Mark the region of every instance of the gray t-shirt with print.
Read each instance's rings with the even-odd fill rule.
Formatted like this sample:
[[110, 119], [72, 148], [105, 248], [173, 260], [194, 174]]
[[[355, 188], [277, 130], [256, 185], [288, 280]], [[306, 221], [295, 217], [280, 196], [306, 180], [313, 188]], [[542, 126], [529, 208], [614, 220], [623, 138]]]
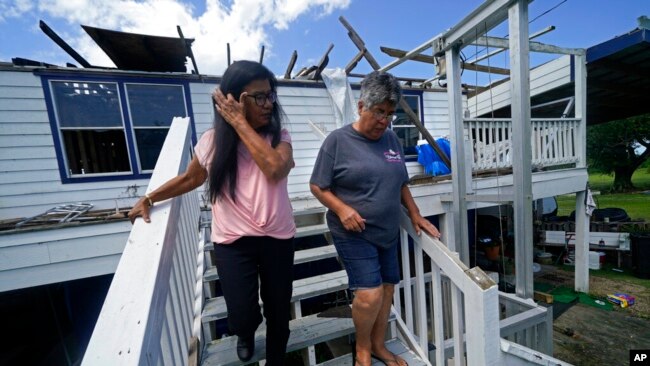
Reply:
[[397, 240], [399, 232], [399, 217], [401, 206], [401, 187], [408, 182], [408, 176], [404, 162], [404, 156], [401, 144], [393, 131], [387, 129], [379, 140], [368, 139], [353, 129], [351, 125], [347, 125], [329, 134], [322, 145], [315, 163], [310, 182], [323, 189], [329, 189], [342, 201], [356, 210], [362, 218], [366, 219], [365, 228], [361, 233], [347, 231], [336, 214], [329, 209], [326, 217], [329, 228], [333, 235], [341, 237], [360, 237], [382, 247], [389, 247]]

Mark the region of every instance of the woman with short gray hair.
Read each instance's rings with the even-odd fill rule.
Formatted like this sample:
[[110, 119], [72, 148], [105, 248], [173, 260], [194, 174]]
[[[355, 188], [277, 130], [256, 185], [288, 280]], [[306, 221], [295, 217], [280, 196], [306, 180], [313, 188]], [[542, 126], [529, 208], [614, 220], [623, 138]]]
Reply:
[[384, 344], [386, 330], [395, 286], [400, 280], [397, 253], [399, 238], [399, 214], [403, 203], [418, 235], [422, 230], [435, 237], [441, 236], [436, 227], [422, 217], [408, 187], [408, 177], [404, 161], [403, 149], [395, 133], [387, 128], [395, 118], [395, 112], [402, 93], [398, 80], [389, 73], [375, 71], [366, 76], [361, 83], [361, 94], [358, 104], [359, 120], [330, 133], [321, 146], [310, 181], [311, 192], [327, 209], [327, 222], [339, 256], [343, 263], [349, 278], [349, 288], [354, 291], [352, 314], [356, 332], [355, 366], [369, 366], [373, 357], [390, 366], [405, 366], [407, 362], [389, 351]]

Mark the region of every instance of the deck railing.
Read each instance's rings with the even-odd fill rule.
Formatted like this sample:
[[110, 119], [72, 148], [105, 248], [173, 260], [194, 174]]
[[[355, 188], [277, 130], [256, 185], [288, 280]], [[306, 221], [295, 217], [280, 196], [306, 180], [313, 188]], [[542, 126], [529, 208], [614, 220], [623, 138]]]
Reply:
[[[199, 319], [202, 303], [202, 250], [199, 235], [199, 199], [195, 191], [163, 202], [157, 202], [151, 213], [151, 223], [147, 224], [141, 219], [136, 220], [123, 253], [83, 359], [83, 365], [179, 365], [188, 364], [189, 349], [194, 346], [200, 336]], [[169, 131], [148, 187], [149, 192], [185, 170], [191, 159], [191, 131], [188, 118], [175, 118]]]
[[399, 326], [406, 328], [401, 334], [413, 334], [417, 347], [413, 347], [414, 351], [425, 354], [428, 360], [429, 342], [435, 345], [436, 349], [430, 359], [437, 365], [447, 365], [447, 360], [453, 357], [456, 365], [466, 364], [471, 365], [501, 365], [506, 359], [513, 364], [532, 364], [525, 360], [547, 360], [564, 364], [548, 355], [552, 355], [552, 312], [538, 306], [531, 300], [520, 299], [513, 295], [499, 292], [496, 283], [478, 267], [470, 269], [460, 260], [457, 253], [451, 251], [441, 242], [425, 234], [417, 236], [407, 215], [403, 211], [400, 221], [401, 233], [402, 291], [395, 291], [394, 304]]
[[[431, 335], [431, 342], [436, 345], [434, 360], [436, 365], [446, 365], [445, 349], [451, 347], [457, 364], [467, 357], [467, 365], [499, 365], [501, 358], [500, 346], [498, 289], [493, 280], [477, 267], [470, 269], [460, 260], [457, 254], [451, 251], [441, 242], [423, 233], [419, 237], [415, 232], [407, 215], [402, 213], [400, 220], [402, 246], [401, 250], [403, 277], [404, 303], [397, 290], [394, 302], [398, 314], [403, 314], [404, 324], [416, 335], [420, 349], [428, 351], [429, 336]], [[428, 258], [426, 265], [430, 267], [431, 280], [427, 291], [425, 287], [425, 253]], [[413, 249], [414, 277], [412, 274], [409, 250], [409, 236], [412, 240]], [[453, 338], [445, 338], [445, 322], [451, 322]], [[443, 305], [445, 301], [450, 307], [451, 319], [443, 315]], [[449, 279], [449, 290], [444, 289], [443, 276]], [[443, 294], [448, 292], [451, 298], [443, 300]]]
[[[576, 143], [585, 137], [579, 136], [581, 119], [531, 119], [531, 141], [532, 165], [537, 168], [576, 163], [581, 160], [580, 151]], [[473, 149], [472, 166], [474, 170], [486, 170], [512, 167], [512, 123], [510, 119], [465, 119], [465, 138], [469, 140]]]

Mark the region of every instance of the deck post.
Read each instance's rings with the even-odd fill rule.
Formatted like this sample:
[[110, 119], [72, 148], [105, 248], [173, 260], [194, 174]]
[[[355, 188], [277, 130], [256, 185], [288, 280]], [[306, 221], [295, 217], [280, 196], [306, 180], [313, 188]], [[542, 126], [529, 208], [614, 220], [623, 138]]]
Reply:
[[588, 293], [589, 289], [589, 217], [586, 212], [585, 200], [587, 191], [581, 191], [576, 193], [575, 224], [575, 291]]
[[[497, 286], [494, 285], [482, 291], [470, 291], [465, 293], [465, 313], [466, 323], [468, 327], [472, 327], [472, 331], [466, 331], [466, 346], [467, 365], [497, 365], [502, 364], [501, 355], [498, 351], [500, 347], [498, 298], [499, 294]], [[472, 304], [471, 308], [466, 304]]]
[[577, 168], [582, 167], [586, 167], [586, 125], [587, 121], [586, 117], [587, 99], [586, 101], [587, 87], [586, 56], [583, 53], [574, 55], [575, 79], [575, 118], [579, 120], [578, 132], [575, 141], [575, 153], [579, 159], [576, 165]]
[[450, 250], [458, 252], [462, 261], [469, 266], [469, 250], [468, 227], [466, 195], [467, 191], [466, 170], [463, 165], [467, 163], [465, 158], [464, 131], [460, 62], [460, 46], [456, 46], [445, 52], [447, 71], [447, 91], [449, 107], [450, 130], [452, 150], [451, 163], [453, 199], [451, 210], [452, 222], [456, 231], [453, 238], [448, 238], [446, 242]]
[[[576, 193], [576, 212], [575, 265], [575, 291], [585, 292], [589, 292], [589, 217], [586, 213], [585, 200], [588, 191], [584, 190]], [[576, 141], [576, 154], [579, 160], [575, 167], [586, 167], [586, 86], [587, 80], [585, 58], [585, 54], [578, 54], [574, 56], [575, 78], [575, 118], [580, 120], [578, 130]]]
[[511, 105], [513, 144], [513, 154], [514, 218], [516, 282], [516, 294], [523, 298], [533, 298], [533, 273], [532, 269], [533, 253], [532, 205], [531, 140], [529, 61], [528, 20], [528, 1], [518, 1], [509, 8], [509, 34], [511, 74]]

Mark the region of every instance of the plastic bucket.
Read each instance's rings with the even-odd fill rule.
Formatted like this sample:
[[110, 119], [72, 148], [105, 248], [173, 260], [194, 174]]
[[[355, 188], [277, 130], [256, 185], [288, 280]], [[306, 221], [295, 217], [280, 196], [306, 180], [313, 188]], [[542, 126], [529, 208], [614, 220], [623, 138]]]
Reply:
[[543, 252], [545, 253], [540, 253], [537, 255], [537, 259], [538, 263], [543, 264], [551, 264], [552, 262], [552, 255], [551, 253]]

